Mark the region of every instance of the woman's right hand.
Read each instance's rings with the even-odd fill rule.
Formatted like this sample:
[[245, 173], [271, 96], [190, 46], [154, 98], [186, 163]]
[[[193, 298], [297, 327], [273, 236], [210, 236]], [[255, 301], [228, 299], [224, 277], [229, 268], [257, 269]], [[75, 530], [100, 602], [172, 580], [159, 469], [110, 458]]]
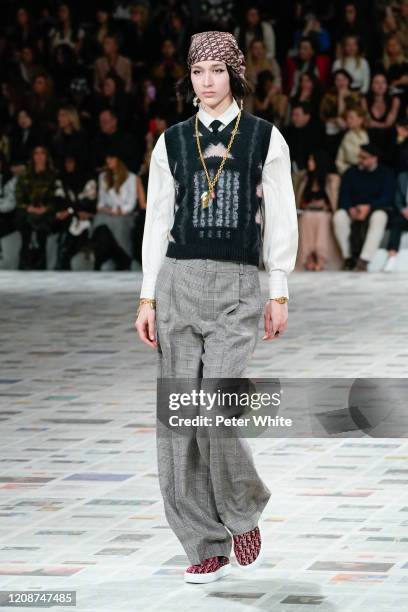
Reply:
[[155, 349], [158, 345], [156, 338], [156, 311], [148, 304], [143, 304], [140, 309], [139, 314], [135, 322], [135, 327], [138, 333], [141, 340], [149, 346]]

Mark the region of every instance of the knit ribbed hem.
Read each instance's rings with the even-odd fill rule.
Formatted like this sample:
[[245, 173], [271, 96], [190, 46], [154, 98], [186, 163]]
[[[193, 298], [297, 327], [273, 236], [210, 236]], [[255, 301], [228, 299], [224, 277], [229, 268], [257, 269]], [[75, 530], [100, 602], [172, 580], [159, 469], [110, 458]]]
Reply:
[[170, 241], [167, 249], [166, 256], [181, 259], [190, 259], [194, 258], [203, 259], [212, 259], [238, 261], [258, 266], [259, 264], [259, 252], [250, 251], [242, 247], [233, 245], [212, 243], [208, 242], [200, 244], [193, 244], [181, 245]]

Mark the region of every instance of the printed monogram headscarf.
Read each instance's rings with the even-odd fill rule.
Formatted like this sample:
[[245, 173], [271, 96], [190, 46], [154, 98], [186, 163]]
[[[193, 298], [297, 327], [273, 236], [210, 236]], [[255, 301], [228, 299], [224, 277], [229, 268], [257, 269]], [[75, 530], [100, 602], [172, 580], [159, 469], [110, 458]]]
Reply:
[[233, 69], [239, 77], [244, 77], [245, 73], [245, 59], [243, 54], [239, 48], [237, 41], [232, 33], [221, 31], [208, 31], [192, 35], [187, 60], [189, 70], [193, 64], [201, 61], [210, 60], [218, 60], [223, 61]]

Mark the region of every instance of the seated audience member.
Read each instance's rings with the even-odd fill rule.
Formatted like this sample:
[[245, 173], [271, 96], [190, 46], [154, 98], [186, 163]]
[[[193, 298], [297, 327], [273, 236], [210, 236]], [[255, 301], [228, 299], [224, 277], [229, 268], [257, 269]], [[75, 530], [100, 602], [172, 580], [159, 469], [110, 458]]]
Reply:
[[391, 272], [395, 270], [402, 232], [408, 232], [408, 170], [399, 174], [397, 178], [397, 183], [395, 195], [395, 210], [393, 210], [390, 222], [390, 234], [387, 247], [388, 251], [388, 257], [383, 269], [387, 272]]
[[262, 20], [258, 7], [254, 4], [250, 4], [246, 9], [244, 17], [244, 24], [235, 28], [234, 33], [240, 48], [245, 55], [248, 53], [251, 41], [255, 38], [263, 40], [265, 44], [267, 57], [271, 59], [275, 57], [276, 53], [276, 48], [275, 33], [273, 27], [268, 21]]
[[[134, 81], [137, 82], [144, 78], [150, 67], [157, 58], [160, 41], [160, 32], [157, 27], [156, 17], [160, 11], [160, 5], [156, 6], [153, 15], [150, 7], [145, 2], [136, 0], [130, 3], [129, 10], [129, 18], [125, 24], [121, 22], [125, 27], [123, 32], [124, 36], [124, 54], [130, 59], [132, 64]], [[163, 4], [163, 12], [167, 13], [166, 8]]]
[[394, 174], [392, 170], [379, 162], [380, 151], [374, 144], [361, 145], [359, 164], [350, 167], [343, 175], [340, 189], [339, 206], [333, 217], [334, 231], [344, 259], [343, 269], [347, 270], [366, 271], [369, 263], [380, 244], [388, 221], [388, 214], [392, 211], [394, 195]]
[[0, 153], [0, 239], [14, 232], [15, 230], [14, 220], [16, 204], [16, 198], [15, 194], [17, 177], [13, 176], [10, 170], [4, 154]]
[[156, 90], [155, 101], [160, 108], [166, 107], [169, 114], [171, 114], [176, 123], [178, 114], [178, 100], [176, 94], [175, 86], [178, 80], [183, 77], [185, 71], [182, 63], [177, 60], [176, 53], [176, 47], [171, 39], [164, 39], [160, 47], [161, 51], [161, 55], [158, 63], [151, 67], [152, 78], [155, 84]]
[[49, 45], [51, 53], [62, 44], [69, 46], [76, 54], [79, 58], [82, 49], [85, 36], [85, 32], [82, 28], [75, 25], [72, 17], [70, 5], [68, 2], [60, 2], [58, 6], [57, 17], [57, 22], [54, 27], [53, 26], [49, 32]]
[[63, 168], [58, 178], [55, 195], [57, 212], [56, 216], [61, 224], [60, 237], [56, 270], [71, 270], [71, 258], [80, 251], [90, 247], [90, 239], [91, 221], [96, 211], [96, 202], [97, 190], [96, 181], [86, 169], [79, 167], [76, 158], [68, 155], [64, 159]]
[[96, 92], [101, 92], [103, 82], [105, 79], [108, 73], [114, 73], [124, 81], [126, 92], [130, 92], [132, 88], [132, 67], [130, 59], [119, 54], [119, 46], [117, 38], [111, 35], [106, 35], [103, 42], [104, 55], [96, 60], [94, 70], [94, 88]]
[[362, 52], [367, 56], [369, 56], [371, 49], [371, 33], [367, 23], [367, 15], [363, 15], [363, 9], [354, 2], [352, 1], [347, 1], [342, 8], [343, 12], [340, 18], [339, 23], [335, 31], [334, 38], [336, 43], [335, 48], [337, 58], [341, 52], [341, 42], [348, 36], [354, 36], [360, 41]]
[[97, 1], [97, 3], [94, 20], [89, 26], [84, 42], [82, 53], [85, 62], [89, 65], [93, 65], [96, 59], [103, 54], [103, 42], [106, 36], [113, 34], [113, 22], [111, 14], [111, 3], [107, 0]]
[[392, 151], [392, 164], [397, 174], [405, 171], [408, 167], [408, 118], [402, 118], [396, 122], [396, 132], [394, 135], [393, 142], [391, 143]]
[[129, 270], [133, 253], [132, 236], [132, 229], [136, 205], [139, 199], [143, 208], [145, 205], [145, 194], [140, 177], [129, 170], [119, 156], [119, 152], [113, 147], [106, 155], [106, 167], [100, 174], [98, 180], [98, 194], [97, 213], [92, 224], [92, 241], [94, 246], [95, 258], [94, 269], [99, 270], [104, 262], [109, 259], [113, 259], [118, 270]]
[[291, 124], [282, 131], [287, 142], [291, 153], [292, 171], [292, 178], [294, 183], [295, 195], [297, 192], [299, 182], [303, 177], [306, 171], [306, 165], [308, 157], [313, 150], [320, 148], [322, 141], [322, 134], [320, 126], [312, 121], [311, 110], [309, 105], [305, 103], [299, 103], [293, 106], [291, 114]]
[[384, 153], [388, 153], [386, 160], [391, 161], [389, 156], [390, 142], [392, 138], [394, 127], [400, 108], [400, 99], [396, 96], [391, 96], [388, 90], [388, 84], [386, 76], [380, 72], [373, 75], [369, 92], [362, 100], [362, 106], [367, 111], [368, 115], [367, 125], [370, 141], [378, 146]]
[[93, 143], [92, 165], [99, 172], [105, 164], [106, 160], [107, 151], [113, 147], [120, 153], [120, 157], [129, 169], [133, 172], [137, 172], [140, 166], [142, 154], [140, 145], [135, 140], [131, 134], [121, 129], [120, 129], [117, 114], [111, 109], [105, 109], [99, 115], [99, 130], [96, 134]]
[[272, 73], [274, 77], [274, 83], [278, 91], [281, 92], [281, 70], [275, 58], [268, 58], [266, 45], [264, 41], [254, 38], [249, 45], [249, 50], [246, 59], [246, 70], [245, 72], [246, 78], [252, 85], [254, 89], [257, 84], [259, 74], [264, 71], [268, 71]]
[[316, 76], [311, 72], [306, 71], [300, 76], [298, 89], [294, 96], [290, 99], [289, 110], [294, 106], [300, 103], [305, 103], [309, 105], [311, 111], [312, 119], [315, 123], [319, 118], [319, 111], [321, 95], [321, 90], [320, 83]]
[[302, 37], [299, 42], [297, 55], [294, 57], [289, 57], [287, 60], [286, 75], [287, 73], [287, 89], [290, 97], [293, 97], [298, 89], [301, 74], [305, 72], [310, 72], [320, 79], [321, 77], [316, 61], [316, 55], [312, 40], [308, 37]]
[[329, 244], [332, 239], [332, 215], [336, 206], [336, 195], [339, 191], [335, 187], [338, 177], [335, 173], [335, 169], [329, 155], [326, 151], [321, 150], [310, 153], [307, 163], [307, 172], [300, 184], [297, 196], [298, 207], [302, 212], [299, 218], [299, 244], [301, 264], [309, 271], [320, 271], [326, 268], [329, 257]]
[[258, 74], [257, 82], [253, 96], [249, 104], [252, 104], [252, 111], [255, 115], [272, 122], [280, 126], [283, 122], [287, 112], [288, 101], [287, 96], [280, 93], [280, 88], [276, 85], [272, 72], [268, 71], [263, 71]]
[[294, 46], [296, 46], [302, 37], [309, 37], [313, 42], [314, 47], [319, 54], [325, 54], [329, 52], [331, 44], [329, 32], [323, 26], [318, 16], [308, 11], [305, 16], [303, 28], [294, 32]]
[[81, 128], [79, 117], [75, 108], [70, 106], [64, 106], [59, 109], [57, 117], [58, 127], [56, 133], [52, 136], [51, 148], [53, 159], [58, 169], [61, 170], [65, 159], [68, 155], [77, 159], [78, 165], [85, 165], [88, 158], [87, 143], [86, 135]]
[[44, 73], [40, 73], [32, 83], [32, 89], [27, 98], [27, 107], [32, 118], [36, 126], [44, 133], [48, 131], [54, 131], [56, 128], [56, 118], [58, 107], [58, 102], [54, 92], [54, 86], [52, 78], [48, 75]]
[[48, 236], [56, 231], [55, 202], [56, 173], [47, 149], [42, 146], [36, 146], [33, 150], [26, 170], [18, 178], [16, 186], [16, 200], [17, 206], [15, 220], [16, 229], [21, 232], [22, 240], [19, 263], [19, 269], [46, 269], [46, 242]]
[[369, 143], [368, 131], [365, 129], [366, 121], [366, 112], [360, 107], [354, 107], [345, 112], [345, 121], [347, 130], [342, 139], [337, 153], [335, 162], [339, 174], [343, 174], [349, 167], [358, 163], [361, 145]]
[[355, 36], [351, 36], [349, 35], [344, 38], [341, 45], [340, 53], [337, 60], [333, 63], [332, 70], [333, 72], [341, 68], [347, 71], [353, 78], [351, 88], [364, 94], [368, 92], [370, 81], [370, 67], [367, 61], [363, 56], [360, 47], [359, 39]]
[[20, 3], [15, 13], [15, 23], [11, 24], [9, 35], [9, 39], [16, 54], [18, 55], [26, 44], [37, 50], [42, 50], [40, 33], [38, 30], [38, 25], [29, 10], [27, 4], [25, 6]]
[[32, 118], [27, 109], [20, 109], [17, 115], [17, 120], [10, 137], [10, 165], [13, 175], [19, 175], [24, 171], [25, 167], [29, 160], [33, 147], [41, 141], [41, 136], [38, 130], [34, 124]]
[[50, 67], [53, 78], [54, 85], [56, 96], [60, 101], [65, 100], [69, 95], [71, 81], [75, 78], [86, 77], [87, 71], [83, 64], [79, 62], [74, 50], [69, 46], [65, 44], [60, 44], [55, 50], [53, 56], [53, 62]]
[[38, 74], [44, 72], [43, 66], [36, 62], [36, 53], [33, 47], [26, 45], [18, 52], [18, 61], [16, 67], [16, 73], [14, 77], [22, 86], [23, 89], [30, 89], [31, 83]]
[[333, 73], [334, 86], [325, 93], [322, 99], [320, 107], [320, 119], [324, 123], [326, 136], [325, 141], [326, 145], [325, 148], [330, 152], [333, 159], [335, 159], [339, 145], [346, 129], [345, 114], [349, 109], [360, 106], [361, 95], [357, 92], [351, 91], [350, 87], [352, 82], [352, 78], [345, 70], [339, 69]]
[[382, 61], [377, 64], [377, 70], [385, 73], [389, 84], [391, 93], [399, 95], [403, 104], [407, 104], [408, 74], [408, 62], [407, 58], [404, 54], [399, 37], [395, 34], [390, 34], [387, 39], [384, 49]]
[[77, 77], [71, 80], [68, 98], [68, 103], [76, 108], [81, 124], [87, 133], [94, 131], [98, 122], [94, 115], [94, 108], [93, 101], [87, 81], [84, 77]]
[[132, 107], [132, 102], [131, 95], [124, 91], [124, 82], [117, 75], [108, 73], [103, 82], [101, 94], [97, 95], [95, 102], [95, 111], [98, 116], [103, 110], [112, 109], [115, 115], [118, 119], [119, 125], [123, 128], [128, 128], [130, 122]]

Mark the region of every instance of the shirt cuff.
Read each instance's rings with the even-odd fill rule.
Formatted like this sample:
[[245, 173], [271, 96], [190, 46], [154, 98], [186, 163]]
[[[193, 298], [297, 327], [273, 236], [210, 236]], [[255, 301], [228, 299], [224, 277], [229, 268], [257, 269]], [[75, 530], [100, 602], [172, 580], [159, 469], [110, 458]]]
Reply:
[[155, 297], [155, 293], [156, 277], [149, 276], [143, 275], [142, 288], [141, 286], [140, 298], [149, 298], [154, 299]]
[[273, 270], [269, 272], [269, 299], [280, 297], [289, 297], [288, 291], [287, 274], [282, 270]]

